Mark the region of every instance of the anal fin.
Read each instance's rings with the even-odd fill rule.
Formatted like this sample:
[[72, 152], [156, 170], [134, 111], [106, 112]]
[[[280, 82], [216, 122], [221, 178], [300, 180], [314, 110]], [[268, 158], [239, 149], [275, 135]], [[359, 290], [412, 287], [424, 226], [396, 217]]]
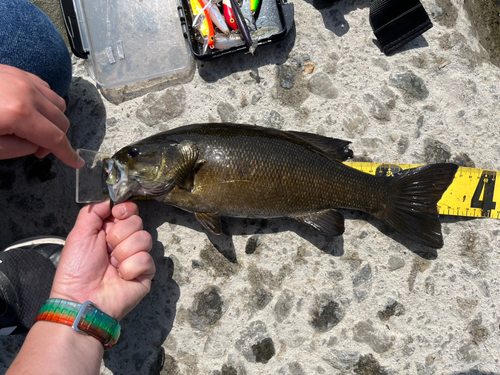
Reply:
[[311, 228], [325, 235], [330, 236], [336, 236], [344, 234], [344, 218], [342, 214], [336, 210], [332, 209], [328, 209], [317, 212], [298, 216], [292, 217], [299, 222], [306, 225]]
[[195, 216], [202, 226], [214, 234], [219, 235], [222, 233], [221, 228], [221, 220], [219, 215], [210, 213], [194, 213]]

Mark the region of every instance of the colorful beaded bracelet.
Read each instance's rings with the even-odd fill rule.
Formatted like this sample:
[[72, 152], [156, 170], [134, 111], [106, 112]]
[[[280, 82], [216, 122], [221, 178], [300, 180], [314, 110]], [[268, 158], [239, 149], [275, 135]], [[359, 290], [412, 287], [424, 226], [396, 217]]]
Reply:
[[49, 299], [43, 305], [35, 321], [48, 321], [55, 322], [71, 326], [75, 331], [89, 335], [101, 341], [105, 349], [110, 348], [115, 345], [119, 338], [121, 330], [120, 323], [107, 314], [99, 310], [92, 302], [88, 301], [82, 304], [75, 302], [62, 299]]

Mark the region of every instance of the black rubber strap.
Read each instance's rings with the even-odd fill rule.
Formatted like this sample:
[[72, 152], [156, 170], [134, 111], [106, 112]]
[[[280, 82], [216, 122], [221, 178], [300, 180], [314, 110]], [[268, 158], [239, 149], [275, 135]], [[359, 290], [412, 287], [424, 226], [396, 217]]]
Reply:
[[377, 39], [383, 52], [388, 55], [425, 32], [433, 26], [425, 10], [419, 0], [372, 0], [370, 7], [370, 23]]

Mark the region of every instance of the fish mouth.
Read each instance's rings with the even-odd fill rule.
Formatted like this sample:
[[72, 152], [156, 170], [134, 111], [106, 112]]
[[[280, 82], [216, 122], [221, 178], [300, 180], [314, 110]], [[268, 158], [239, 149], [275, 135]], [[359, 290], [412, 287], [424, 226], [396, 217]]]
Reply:
[[112, 158], [107, 158], [103, 160], [105, 170], [107, 175], [106, 182], [108, 189], [109, 195], [112, 201], [117, 204], [124, 202], [136, 193], [142, 186], [135, 180], [129, 178], [127, 166], [120, 163]]

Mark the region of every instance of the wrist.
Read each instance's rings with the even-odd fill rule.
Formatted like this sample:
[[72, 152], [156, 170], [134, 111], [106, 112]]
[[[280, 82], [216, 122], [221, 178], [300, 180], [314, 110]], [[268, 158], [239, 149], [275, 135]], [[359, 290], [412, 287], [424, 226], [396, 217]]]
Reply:
[[121, 328], [119, 322], [107, 314], [99, 310], [97, 306], [91, 301], [87, 301], [82, 304], [74, 301], [63, 299], [53, 298], [46, 301], [42, 307], [35, 321], [46, 321], [68, 326], [77, 333], [90, 336], [97, 340], [106, 348], [110, 348], [116, 344], [121, 332]]

